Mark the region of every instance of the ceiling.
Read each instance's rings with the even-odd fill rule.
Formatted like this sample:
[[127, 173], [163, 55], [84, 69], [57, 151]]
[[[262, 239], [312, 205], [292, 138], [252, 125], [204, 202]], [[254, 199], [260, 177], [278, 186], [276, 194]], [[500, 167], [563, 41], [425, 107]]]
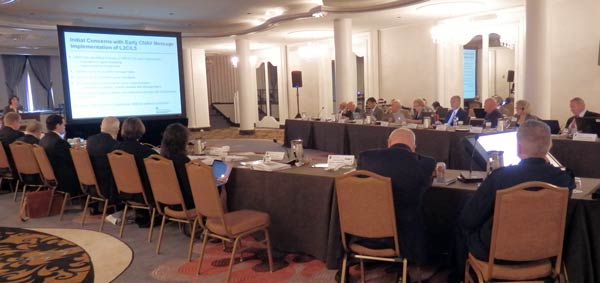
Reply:
[[[290, 43], [323, 37], [331, 37], [333, 28], [333, 20], [337, 18], [351, 18], [354, 32], [360, 32], [434, 21], [446, 18], [468, 15], [482, 15], [494, 10], [510, 8], [524, 5], [524, 0], [346, 0], [173, 0], [169, 1], [151, 0], [17, 0], [12, 3], [0, 6], [0, 52], [5, 53], [57, 54], [57, 44], [56, 25], [69, 25], [154, 30], [162, 30], [182, 32], [185, 43], [204, 48], [212, 52], [230, 52], [236, 36], [246, 36], [254, 42], [265, 44], [282, 43]], [[310, 31], [299, 38], [292, 36], [305, 31]]]

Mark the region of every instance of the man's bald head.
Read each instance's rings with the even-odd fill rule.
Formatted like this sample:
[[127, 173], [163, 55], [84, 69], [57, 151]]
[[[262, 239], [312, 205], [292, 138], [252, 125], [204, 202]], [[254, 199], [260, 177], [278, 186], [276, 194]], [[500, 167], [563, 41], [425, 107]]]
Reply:
[[110, 117], [106, 117], [102, 120], [101, 127], [101, 132], [109, 134], [114, 138], [116, 139], [119, 130], [120, 122], [117, 118], [109, 116]]
[[405, 128], [398, 128], [391, 133], [388, 138], [388, 147], [390, 147], [396, 144], [402, 144], [406, 145], [414, 152], [416, 148], [416, 138], [414, 133], [412, 130]]

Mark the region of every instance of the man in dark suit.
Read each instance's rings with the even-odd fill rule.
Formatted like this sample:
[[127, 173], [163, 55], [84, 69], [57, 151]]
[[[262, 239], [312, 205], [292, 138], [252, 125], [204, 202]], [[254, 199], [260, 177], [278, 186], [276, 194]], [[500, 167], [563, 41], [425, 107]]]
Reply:
[[569, 130], [569, 134], [573, 134], [578, 131], [575, 117], [600, 117], [600, 114], [590, 111], [586, 110], [585, 102], [581, 97], [576, 97], [570, 100], [570, 110], [573, 115], [567, 121], [565, 127]]
[[461, 121], [465, 123], [467, 122], [467, 112], [460, 107], [461, 105], [461, 100], [460, 96], [452, 96], [450, 100], [451, 109], [446, 115], [446, 117], [445, 124], [449, 125], [453, 125], [453, 122], [455, 118], [459, 121]]
[[14, 161], [12, 157], [12, 152], [10, 151], [9, 144], [13, 143], [17, 138], [24, 136], [23, 132], [19, 131], [20, 123], [20, 115], [15, 112], [9, 112], [4, 115], [3, 120], [3, 126], [0, 130], [0, 140], [7, 156], [11, 170], [16, 177], [16, 169]]
[[101, 132], [88, 138], [86, 147], [95, 173], [98, 184], [104, 196], [108, 198], [112, 204], [119, 202], [118, 191], [115, 184], [109, 162], [107, 156], [117, 144], [116, 140], [120, 125], [120, 121], [114, 117], [107, 117], [102, 120], [100, 131]]
[[415, 134], [409, 129], [401, 128], [393, 131], [388, 138], [388, 148], [370, 150], [360, 153], [358, 160], [358, 169], [371, 171], [377, 174], [391, 178], [398, 233], [402, 253], [411, 263], [424, 264], [430, 260], [427, 248], [428, 244], [422, 212], [422, 199], [425, 192], [430, 186], [435, 165], [435, 160], [415, 153]]
[[64, 137], [66, 124], [61, 116], [53, 114], [47, 117], [46, 124], [48, 131], [40, 141], [38, 144], [44, 148], [56, 176], [59, 190], [70, 193], [72, 195], [76, 195], [80, 194], [81, 190], [70, 152], [70, 144], [62, 138]]
[[346, 111], [341, 114], [346, 117], [350, 120], [353, 120], [362, 118], [363, 111], [359, 108], [357, 108], [357, 105], [353, 102], [351, 101], [347, 103], [346, 107]]
[[39, 143], [42, 132], [42, 125], [39, 121], [35, 120], [31, 120], [27, 125], [25, 133], [25, 135], [17, 139], [17, 141], [22, 141], [26, 143], [33, 144], [37, 144]]
[[459, 219], [459, 227], [461, 234], [457, 240], [456, 273], [464, 273], [464, 266], [467, 256], [467, 250], [483, 262], [488, 260], [496, 192], [529, 181], [540, 181], [550, 183], [560, 187], [575, 188], [574, 177], [570, 171], [564, 171], [549, 164], [545, 158], [552, 145], [550, 130], [545, 123], [535, 120], [528, 120], [519, 127], [517, 134], [518, 143], [517, 148], [521, 161], [518, 165], [514, 165], [497, 169], [492, 172], [479, 187], [475, 193], [462, 210]]
[[486, 113], [485, 118], [484, 116], [485, 122], [491, 122], [491, 126], [496, 128], [498, 121], [498, 119], [502, 119], [503, 117], [502, 113], [497, 109], [498, 104], [494, 98], [489, 98], [485, 100], [484, 105], [484, 109]]

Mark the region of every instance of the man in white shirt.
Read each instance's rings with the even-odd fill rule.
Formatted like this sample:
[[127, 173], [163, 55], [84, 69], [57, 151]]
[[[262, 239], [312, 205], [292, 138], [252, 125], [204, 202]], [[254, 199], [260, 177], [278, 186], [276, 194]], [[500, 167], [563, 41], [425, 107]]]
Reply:
[[583, 99], [579, 97], [576, 97], [570, 100], [570, 110], [573, 115], [567, 121], [565, 127], [569, 130], [569, 134], [573, 134], [577, 132], [576, 117], [600, 117], [600, 114], [591, 111], [587, 111], [586, 108], [585, 103]]
[[464, 110], [460, 107], [461, 103], [461, 97], [456, 95], [451, 97], [450, 102], [451, 109], [446, 116], [446, 119], [445, 124], [452, 125], [453, 122], [455, 117], [460, 121], [466, 122], [467, 116], [467, 114], [465, 110]]

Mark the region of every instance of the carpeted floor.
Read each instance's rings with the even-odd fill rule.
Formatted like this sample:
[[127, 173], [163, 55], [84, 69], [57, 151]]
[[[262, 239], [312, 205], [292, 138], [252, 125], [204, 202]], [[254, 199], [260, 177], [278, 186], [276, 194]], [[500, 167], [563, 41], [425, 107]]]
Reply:
[[284, 129], [261, 129], [257, 128], [254, 135], [239, 135], [239, 128], [231, 127], [229, 128], [212, 129], [208, 131], [192, 132], [193, 136], [196, 138], [201, 138], [206, 140], [215, 139], [262, 139], [275, 140], [279, 143], [283, 144], [284, 133]]

